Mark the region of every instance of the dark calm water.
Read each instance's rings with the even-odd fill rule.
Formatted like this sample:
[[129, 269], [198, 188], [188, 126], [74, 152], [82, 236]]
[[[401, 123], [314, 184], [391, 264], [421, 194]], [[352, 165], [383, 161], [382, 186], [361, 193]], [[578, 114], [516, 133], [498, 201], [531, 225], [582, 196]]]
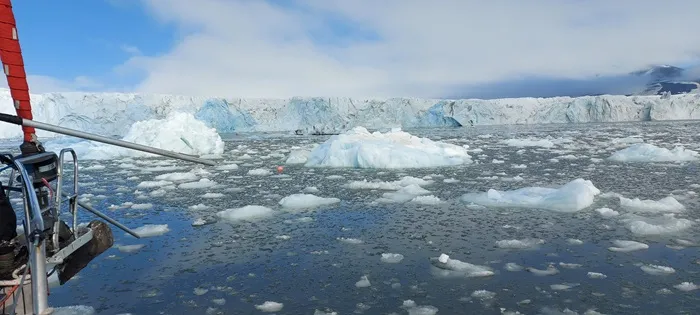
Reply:
[[[135, 188], [140, 183], [161, 174], [193, 170], [193, 165], [161, 159], [82, 161], [82, 193], [93, 194], [86, 199], [132, 228], [150, 224], [168, 224], [168, 233], [138, 240], [114, 229], [116, 244], [145, 246], [137, 251], [123, 252], [116, 246], [97, 259], [72, 282], [51, 290], [50, 302], [55, 306], [82, 305], [93, 307], [97, 314], [261, 314], [255, 306], [268, 301], [283, 303], [282, 314], [322, 314], [334, 311], [340, 314], [422, 314], [419, 308], [402, 307], [406, 299], [444, 314], [499, 314], [510, 311], [525, 314], [558, 314], [562, 312], [617, 314], [700, 314], [700, 290], [686, 292], [673, 287], [685, 281], [700, 285], [700, 251], [692, 244], [700, 244], [700, 199], [700, 172], [697, 163], [617, 163], [604, 159], [628, 145], [618, 139], [637, 135], [649, 143], [670, 148], [676, 143], [695, 150], [700, 149], [700, 123], [677, 122], [669, 123], [503, 127], [427, 130], [410, 130], [412, 134], [482, 149], [471, 154], [476, 163], [457, 167], [402, 170], [309, 169], [300, 166], [287, 166], [283, 176], [248, 176], [247, 171], [258, 167], [274, 171], [292, 146], [323, 142], [328, 137], [302, 137], [283, 135], [228, 135], [225, 161], [238, 163], [240, 169], [227, 171], [195, 166], [211, 173], [203, 176], [220, 184], [207, 189], [173, 189], [151, 196], [157, 188]], [[597, 197], [593, 206], [575, 213], [561, 213], [538, 209], [473, 207], [458, 200], [464, 193], [514, 189], [530, 186], [557, 187], [579, 177], [590, 180], [604, 193], [617, 193], [626, 197], [657, 200], [672, 194], [687, 210], [675, 217], [693, 221], [693, 226], [678, 233], [648, 236], [634, 235], [623, 221], [628, 215], [616, 198]], [[435, 181], [424, 187], [444, 202], [436, 205], [373, 202], [387, 191], [351, 190], [343, 185], [353, 180], [396, 181], [406, 175]], [[282, 211], [278, 203], [281, 198], [301, 191], [309, 185], [318, 188], [317, 196], [341, 198], [340, 203], [307, 211]], [[495, 274], [488, 277], [442, 277], [430, 259], [445, 253], [458, 260], [492, 268]], [[217, 221], [215, 212], [248, 205], [268, 206], [276, 211], [273, 216], [249, 222]], [[508, 146], [500, 140], [531, 137], [539, 139], [551, 137], [556, 146], [517, 148]], [[541, 239], [545, 242], [534, 249], [501, 249], [495, 242], [508, 239]], [[620, 253], [607, 250], [617, 240], [636, 240], [649, 245], [649, 249]], [[559, 273], [543, 276], [526, 271], [507, 271], [506, 262], [544, 270], [551, 264]], [[649, 275], [639, 267], [648, 264], [672, 267], [676, 272], [665, 275]], [[153, 204], [150, 209], [123, 208], [106, 210], [108, 206], [126, 202]], [[405, 258], [394, 265], [380, 261], [381, 253], [401, 253]], [[605, 218], [593, 210], [604, 206], [620, 212], [620, 217]], [[142, 170], [154, 166], [177, 166], [178, 170]], [[355, 287], [362, 276], [368, 276], [370, 287]], [[337, 240], [341, 237], [359, 239], [363, 242], [355, 245]], [[193, 227], [195, 219], [205, 219], [212, 223]], [[202, 198], [206, 192], [224, 194], [218, 198]], [[589, 278], [588, 272], [603, 273], [607, 278]], [[187, 207], [202, 203], [209, 208], [194, 210]], [[89, 170], [97, 164], [106, 168]], [[523, 163], [527, 168], [513, 168]]]

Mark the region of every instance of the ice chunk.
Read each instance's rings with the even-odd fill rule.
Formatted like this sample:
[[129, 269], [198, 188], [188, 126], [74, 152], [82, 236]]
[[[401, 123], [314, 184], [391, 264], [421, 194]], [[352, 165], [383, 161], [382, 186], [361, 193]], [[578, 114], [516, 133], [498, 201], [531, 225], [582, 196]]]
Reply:
[[310, 186], [305, 188], [304, 188], [303, 192], [306, 193], [318, 193], [319, 191], [320, 190], [316, 187], [314, 186]]
[[507, 145], [520, 148], [525, 147], [534, 147], [551, 148], [555, 145], [551, 140], [543, 139], [508, 139], [501, 142]]
[[159, 236], [164, 234], [170, 231], [167, 224], [147, 224], [132, 230], [141, 237], [146, 237]]
[[358, 288], [363, 288], [371, 286], [371, 284], [367, 276], [365, 275], [363, 275], [360, 279], [360, 280], [355, 283], [355, 286]]
[[644, 265], [640, 267], [642, 271], [643, 271], [648, 274], [653, 275], [666, 275], [670, 274], [675, 273], [675, 269], [671, 267], [666, 266], [654, 265], [648, 264], [650, 265]]
[[623, 221], [627, 223], [628, 230], [637, 235], [644, 236], [657, 235], [674, 234], [685, 230], [693, 226], [693, 221], [687, 219], [677, 218], [672, 214], [668, 214], [663, 216], [654, 218], [650, 218], [638, 216], [629, 216]]
[[456, 165], [472, 163], [466, 148], [447, 143], [433, 141], [427, 138], [420, 138], [398, 130], [385, 133], [376, 132], [372, 133], [362, 127], [356, 127], [344, 133], [334, 136], [313, 150], [309, 156], [306, 167], [343, 167], [366, 168], [414, 168]]
[[350, 182], [345, 186], [351, 189], [369, 189], [392, 190], [398, 190], [404, 187], [412, 185], [421, 186], [419, 187], [430, 185], [434, 183], [432, 180], [426, 180], [419, 178], [409, 176], [405, 176], [399, 180], [390, 182], [374, 181], [371, 182], [366, 180]]
[[120, 252], [125, 253], [131, 253], [139, 251], [139, 250], [145, 246], [144, 244], [136, 244], [132, 245], [115, 245], [115, 246]]
[[257, 169], [252, 169], [247, 172], [247, 175], [252, 176], [267, 176], [272, 174], [273, 173], [269, 170], [260, 168], [255, 168]]
[[[172, 112], [164, 119], [153, 119], [135, 122], [122, 140], [161, 149], [199, 156], [201, 155], [220, 154], [224, 153], [224, 143], [215, 129], [207, 127], [205, 123], [196, 119], [191, 113]], [[68, 146], [74, 149], [83, 160], [101, 159], [113, 159], [126, 156], [135, 157], [147, 157], [156, 155], [143, 152], [90, 141], [79, 141], [67, 138], [59, 138], [45, 142], [45, 146], [48, 151], [58, 152], [62, 148]]]
[[604, 274], [596, 272], [588, 272], [587, 274], [588, 278], [595, 279], [603, 279], [608, 277]]
[[166, 186], [174, 184], [170, 181], [160, 180], [157, 181], [144, 181], [140, 183], [135, 187], [138, 188], [152, 188]]
[[235, 170], [239, 169], [239, 166], [237, 164], [233, 163], [231, 164], [226, 164], [220, 165], [215, 168], [218, 170], [227, 171], [231, 170]]
[[311, 153], [311, 150], [303, 149], [295, 149], [297, 150], [292, 150], [289, 154], [285, 162], [285, 164], [306, 164]]
[[486, 266], [475, 265], [470, 263], [464, 262], [454, 259], [449, 258], [446, 254], [441, 254], [441, 256], [436, 258], [431, 258], [432, 265], [437, 269], [434, 273], [439, 276], [448, 277], [485, 277], [495, 275], [492, 269]]
[[522, 271], [524, 268], [521, 266], [515, 263], [510, 262], [505, 264], [505, 269], [512, 272]]
[[609, 159], [620, 162], [671, 162], [694, 161], [700, 160], [700, 156], [697, 151], [688, 150], [681, 146], [678, 146], [671, 150], [665, 148], [661, 148], [647, 143], [639, 143], [622, 150], [615, 152]]
[[434, 315], [438, 313], [438, 308], [430, 305], [425, 305], [423, 306], [418, 306], [411, 308], [408, 309], [408, 315]]
[[431, 192], [415, 184], [413, 184], [400, 188], [397, 192], [392, 192], [384, 193], [382, 198], [379, 199], [378, 202], [389, 202], [387, 203], [396, 202], [406, 202], [414, 199], [416, 196], [430, 193]]
[[53, 309], [52, 315], [94, 315], [97, 313], [93, 307], [81, 305], [76, 305], [78, 306], [73, 306], [57, 307]]
[[281, 311], [283, 307], [283, 303], [280, 303], [272, 301], [265, 301], [263, 304], [254, 306], [257, 307], [255, 308], [263, 312], [268, 312], [272, 313], [273, 312], [277, 312]]
[[677, 285], [674, 285], [675, 288], [681, 291], [688, 292], [696, 290], [700, 288], [700, 286], [697, 285], [692, 282], [683, 282]]
[[499, 207], [515, 207], [539, 209], [545, 209], [554, 211], [569, 212], [575, 212], [590, 206], [593, 202], [596, 195], [601, 193], [590, 181], [582, 179], [576, 179], [559, 188], [527, 187], [509, 191], [499, 191], [491, 188], [487, 193], [471, 193], [463, 195], [461, 200], [465, 202], [470, 202], [486, 206]]
[[203, 178], [198, 181], [194, 182], [189, 182], [178, 185], [178, 188], [183, 189], [200, 189], [209, 188], [215, 186], [217, 183], [213, 181], [206, 178]]
[[145, 203], [143, 204], [135, 204], [131, 206], [131, 209], [140, 210], [150, 209], [153, 208], [153, 204], [149, 203]]
[[362, 240], [354, 238], [352, 238], [338, 237], [337, 240], [348, 244], [362, 244], [363, 242]]
[[538, 276], [547, 276], [556, 274], [560, 273], [558, 269], [552, 265], [548, 265], [547, 269], [541, 270], [543, 269], [538, 269], [531, 267], [526, 268], [526, 270]]
[[180, 183], [185, 182], [195, 181], [199, 179], [197, 175], [193, 173], [187, 172], [177, 172], [173, 173], [168, 173], [159, 175], [155, 177], [155, 180], [159, 181], [178, 182]]
[[267, 207], [255, 205], [249, 205], [239, 208], [227, 209], [223, 211], [218, 212], [216, 215], [221, 218], [227, 220], [236, 222], [239, 221], [251, 221], [268, 217], [272, 216], [275, 211]]
[[382, 253], [381, 256], [380, 261], [385, 263], [389, 263], [392, 264], [401, 262], [404, 258], [404, 256], [400, 254], [390, 253]]
[[292, 209], [296, 209], [313, 208], [328, 205], [339, 203], [341, 199], [335, 198], [326, 198], [317, 196], [310, 194], [293, 194], [283, 198], [278, 202], [282, 207]]
[[512, 239], [508, 240], [501, 240], [496, 242], [496, 246], [503, 249], [536, 249], [539, 245], [544, 244], [544, 240], [540, 239]]
[[418, 196], [412, 199], [411, 202], [424, 205], [437, 205], [443, 203], [439, 198], [433, 195], [429, 195], [427, 196]]
[[491, 291], [485, 290], [474, 290], [476, 291], [472, 292], [471, 297], [484, 300], [487, 299], [493, 299], [496, 295], [496, 293]]
[[618, 216], [619, 214], [620, 213], [616, 211], [609, 208], [603, 207], [605, 208], [599, 208], [595, 210], [597, 212], [602, 216], [606, 218]]
[[627, 240], [614, 240], [613, 243], [616, 246], [612, 247], [609, 247], [608, 250], [616, 252], [628, 252], [646, 249], [650, 248], [647, 244], [635, 241]]
[[640, 200], [639, 198], [631, 199], [619, 197], [620, 201], [620, 205], [624, 208], [631, 211], [640, 212], [649, 212], [654, 213], [663, 212], [667, 212], [676, 213], [685, 211], [685, 206], [679, 203], [674, 197], [670, 196], [664, 198], [657, 201], [651, 200]]

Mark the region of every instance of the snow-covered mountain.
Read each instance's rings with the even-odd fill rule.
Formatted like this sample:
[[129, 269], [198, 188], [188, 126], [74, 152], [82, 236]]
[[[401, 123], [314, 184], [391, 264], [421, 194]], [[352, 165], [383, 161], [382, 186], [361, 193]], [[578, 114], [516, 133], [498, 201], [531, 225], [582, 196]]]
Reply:
[[[378, 99], [328, 98], [260, 99], [215, 98], [160, 95], [105, 93], [50, 93], [32, 95], [34, 120], [110, 136], [124, 136], [134, 122], [150, 119], [160, 119], [173, 112], [190, 113], [221, 133], [263, 131], [269, 132], [273, 131], [311, 133], [336, 133], [359, 125], [372, 129], [396, 127], [410, 128], [423, 127], [488, 125], [605, 122], [695, 119], [700, 119], [700, 94], [687, 94], [656, 96], [621, 96], [609, 95], [576, 97], [494, 99], [490, 100], [468, 99], [451, 100], [404, 98]], [[22, 136], [19, 126], [0, 123], [0, 138], [14, 138]], [[9, 91], [0, 91], [0, 112], [15, 113]], [[51, 135], [40, 130], [37, 135], [44, 137]]]
[[631, 73], [634, 76], [644, 77], [648, 80], [647, 85], [637, 95], [656, 95], [671, 94], [700, 93], [700, 73], [694, 69], [684, 69], [679, 67], [668, 65], [657, 65]]

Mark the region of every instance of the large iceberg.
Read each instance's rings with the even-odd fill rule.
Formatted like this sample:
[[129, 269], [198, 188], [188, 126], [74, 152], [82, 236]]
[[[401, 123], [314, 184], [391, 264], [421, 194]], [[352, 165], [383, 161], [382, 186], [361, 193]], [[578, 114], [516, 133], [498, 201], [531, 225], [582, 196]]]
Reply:
[[[172, 113], [163, 119], [151, 119], [134, 123], [122, 140], [157, 148], [187, 154], [200, 156], [205, 155], [221, 155], [224, 151], [224, 142], [215, 129], [208, 127], [202, 122], [194, 118], [193, 114], [181, 113]], [[152, 154], [134, 150], [96, 142], [64, 137], [50, 140], [45, 143], [46, 150], [58, 152], [62, 148], [68, 146], [74, 149], [81, 159], [109, 159], [121, 157], [140, 157], [153, 156]]]
[[[510, 124], [569, 123], [700, 119], [700, 94], [683, 94], [667, 96], [632, 96], [610, 95], [577, 97], [529, 98], [517, 98], [486, 100], [470, 99], [450, 100], [406, 98], [368, 99], [346, 98], [315, 98], [259, 99], [195, 97], [169, 95], [110, 93], [93, 93], [71, 92], [65, 93], [31, 94], [33, 114], [37, 121], [109, 136], [125, 136], [132, 124], [138, 121], [153, 119], [162, 119], [172, 112], [190, 113], [220, 133], [247, 132], [299, 131], [303, 133], [338, 133], [355, 126], [363, 126], [370, 129], [397, 127], [406, 128]], [[21, 129], [12, 124], [0, 124], [0, 138], [21, 138]], [[0, 90], [0, 112], [15, 113], [9, 90]], [[40, 130], [38, 136], [44, 138], [52, 134]]]
[[364, 127], [355, 127], [349, 131], [332, 137], [314, 149], [309, 155], [305, 167], [343, 167], [366, 168], [412, 168], [446, 166], [472, 163], [466, 148], [452, 144], [434, 141], [427, 138], [420, 138], [397, 129], [386, 133], [377, 132], [371, 133]]

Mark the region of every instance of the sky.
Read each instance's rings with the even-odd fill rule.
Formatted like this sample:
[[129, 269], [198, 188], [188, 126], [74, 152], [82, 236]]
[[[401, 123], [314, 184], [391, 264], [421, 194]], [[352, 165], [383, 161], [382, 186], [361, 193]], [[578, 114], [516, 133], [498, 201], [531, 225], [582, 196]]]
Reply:
[[70, 91], [102, 91], [238, 97], [344, 96], [361, 97], [476, 97], [533, 96], [594, 90], [614, 94], [630, 87], [628, 73], [654, 64], [697, 65], [700, 54], [700, 37], [694, 24], [700, 17], [700, 1], [694, 0], [528, 0], [234, 0], [100, 0], [34, 1], [14, 0], [13, 4], [31, 90], [35, 93]]

